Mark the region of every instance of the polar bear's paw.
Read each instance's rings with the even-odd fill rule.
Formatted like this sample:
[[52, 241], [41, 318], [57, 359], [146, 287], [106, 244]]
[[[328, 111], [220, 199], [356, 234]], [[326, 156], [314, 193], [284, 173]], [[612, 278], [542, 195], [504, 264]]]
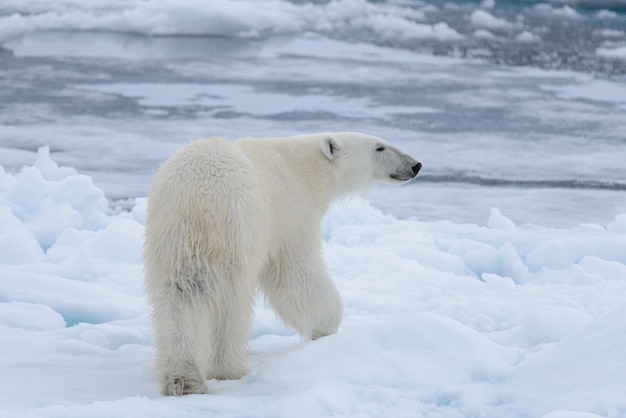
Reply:
[[199, 372], [194, 370], [185, 370], [185, 373], [172, 373], [167, 375], [164, 383], [163, 392], [166, 396], [181, 396], [191, 394], [208, 394], [209, 391], [205, 380]]
[[222, 380], [239, 380], [247, 374], [247, 370], [244, 368], [237, 368], [239, 369], [231, 370], [217, 371], [212, 373], [210, 377], [211, 379]]

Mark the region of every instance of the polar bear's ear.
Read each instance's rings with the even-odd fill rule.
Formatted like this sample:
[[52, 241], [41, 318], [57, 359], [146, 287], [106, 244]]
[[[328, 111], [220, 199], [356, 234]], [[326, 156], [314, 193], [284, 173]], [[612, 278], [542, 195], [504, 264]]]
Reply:
[[322, 143], [322, 150], [325, 156], [331, 161], [335, 159], [337, 155], [340, 150], [340, 148], [335, 140], [331, 137], [326, 137]]

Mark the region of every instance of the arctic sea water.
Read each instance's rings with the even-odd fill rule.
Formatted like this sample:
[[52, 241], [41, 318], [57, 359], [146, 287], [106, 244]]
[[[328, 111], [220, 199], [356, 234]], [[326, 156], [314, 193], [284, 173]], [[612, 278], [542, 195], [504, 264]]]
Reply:
[[163, 160], [185, 142], [205, 136], [275, 136], [317, 131], [355, 130], [381, 136], [408, 151], [425, 164], [420, 181], [401, 189], [377, 189], [368, 197], [377, 206], [401, 218], [440, 219], [484, 224], [489, 208], [496, 206], [517, 222], [564, 226], [593, 221], [610, 221], [614, 215], [626, 209], [625, 188], [626, 18], [622, 1], [581, 2], [579, 7], [564, 3], [508, 2], [448, 2], [343, 0], [330, 2], [246, 1], [131, 1], [97, 0], [92, 2], [65, 1], [6, 2], [0, 3], [0, 146], [4, 168], [13, 172], [31, 160], [39, 146], [50, 146], [56, 160], [91, 176], [113, 202], [146, 195], [152, 175]]
[[[17, 1], [0, 1], [0, 339], [0, 369], [10, 387], [0, 392], [0, 416], [167, 416], [185, 411], [186, 416], [533, 417], [626, 416], [625, 296], [626, 292], [626, 4], [621, 0], [444, 2], [400, 0], [393, 1], [171, 0]], [[152, 176], [160, 164], [186, 141], [208, 136], [275, 136], [351, 129], [384, 137], [425, 164], [417, 180], [400, 188], [378, 187], [368, 193], [369, 204], [357, 199], [332, 208], [322, 227], [327, 263], [345, 301], [345, 320], [338, 335], [303, 345], [259, 299], [251, 339], [250, 374], [238, 382], [209, 382], [217, 394], [178, 400], [160, 398], [152, 371], [152, 335], [141, 288], [141, 249], [145, 200]]]

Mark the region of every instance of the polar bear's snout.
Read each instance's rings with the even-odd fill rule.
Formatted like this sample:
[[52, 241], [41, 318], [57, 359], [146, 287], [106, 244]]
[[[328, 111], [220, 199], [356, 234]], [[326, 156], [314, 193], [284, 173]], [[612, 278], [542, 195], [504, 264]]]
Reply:
[[422, 165], [420, 162], [416, 162], [412, 167], [413, 175], [413, 177], [417, 176], [419, 172], [422, 167]]
[[407, 160], [405, 164], [400, 168], [399, 168], [393, 173], [390, 176], [391, 179], [403, 182], [409, 181], [417, 176], [422, 167], [421, 163], [407, 156]]

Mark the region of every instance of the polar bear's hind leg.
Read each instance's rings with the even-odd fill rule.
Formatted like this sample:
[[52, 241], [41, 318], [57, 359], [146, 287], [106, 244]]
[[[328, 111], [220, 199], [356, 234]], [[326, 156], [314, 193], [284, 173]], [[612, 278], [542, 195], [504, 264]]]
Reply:
[[206, 290], [201, 278], [196, 274], [177, 278], [173, 280], [154, 281], [148, 283], [157, 283], [161, 290], [152, 292], [153, 313], [155, 322], [157, 353], [157, 372], [161, 385], [161, 392], [165, 395], [177, 396], [195, 393], [208, 393], [203, 371], [204, 367], [209, 335], [201, 326], [206, 320], [208, 313], [205, 296]]

